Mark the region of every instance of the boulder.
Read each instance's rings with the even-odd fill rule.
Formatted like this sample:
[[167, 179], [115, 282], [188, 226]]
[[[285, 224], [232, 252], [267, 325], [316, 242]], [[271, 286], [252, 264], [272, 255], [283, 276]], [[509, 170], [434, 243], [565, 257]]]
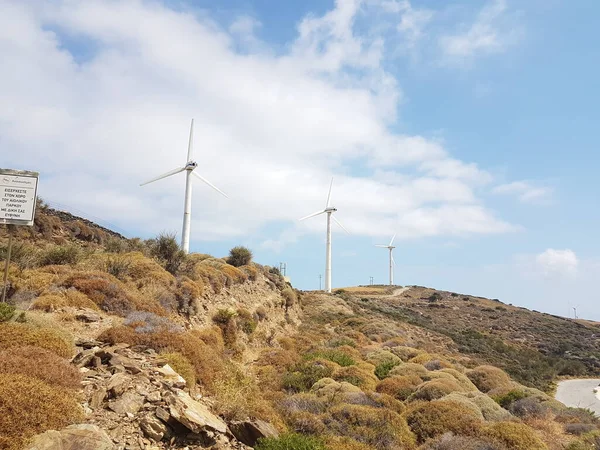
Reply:
[[155, 414], [149, 413], [140, 420], [140, 426], [146, 437], [153, 440], [158, 442], [163, 439], [167, 431], [167, 427]]
[[101, 319], [100, 315], [91, 310], [85, 310], [78, 312], [75, 317], [77, 320], [89, 323], [95, 322], [99, 322]]
[[84, 424], [70, 426], [60, 431], [51, 430], [33, 437], [26, 449], [27, 450], [114, 450], [115, 446], [107, 434], [95, 425]]
[[227, 425], [218, 417], [209, 411], [205, 405], [194, 400], [186, 393], [180, 390], [175, 390], [164, 393], [164, 399], [169, 408], [170, 417], [194, 433], [199, 433], [205, 431], [216, 431], [222, 433], [227, 432]]
[[160, 373], [163, 377], [163, 381], [172, 386], [176, 388], [182, 389], [182, 388], [186, 387], [186, 383], [185, 379], [178, 374], [170, 365], [166, 364], [166, 365], [160, 368], [156, 369], [156, 372]]
[[108, 405], [110, 409], [119, 414], [135, 414], [140, 410], [144, 403], [144, 397], [136, 393], [132, 392], [127, 392], [118, 399]]
[[89, 401], [89, 406], [93, 409], [99, 408], [102, 404], [107, 395], [106, 389], [102, 387], [100, 387], [94, 391]]
[[120, 395], [126, 390], [129, 383], [129, 377], [122, 373], [115, 373], [110, 379], [108, 383], [107, 388], [108, 392], [114, 397], [118, 397]]
[[267, 422], [260, 420], [253, 420], [251, 421], [243, 421], [231, 422], [229, 425], [230, 430], [237, 439], [248, 446], [254, 447], [260, 438], [271, 437], [277, 437], [279, 434], [273, 425]]

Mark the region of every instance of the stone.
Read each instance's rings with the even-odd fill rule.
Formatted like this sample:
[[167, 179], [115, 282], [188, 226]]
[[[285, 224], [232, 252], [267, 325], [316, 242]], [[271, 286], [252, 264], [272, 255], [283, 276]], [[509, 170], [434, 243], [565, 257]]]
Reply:
[[96, 409], [100, 407], [105, 399], [107, 395], [107, 392], [105, 388], [101, 387], [94, 391], [90, 398], [89, 405], [91, 408]]
[[140, 426], [146, 437], [147, 437], [155, 441], [161, 441], [167, 432], [167, 428], [165, 424], [154, 414], [148, 414], [142, 418], [140, 422]]
[[94, 349], [87, 349], [89, 350], [84, 350], [76, 355], [73, 359], [72, 362], [76, 367], [80, 368], [85, 367], [91, 362], [94, 357]]
[[119, 399], [113, 402], [109, 403], [108, 407], [115, 412], [119, 414], [128, 414], [126, 413], [134, 414], [138, 412], [143, 405], [144, 401], [144, 397], [132, 392], [128, 392], [123, 394]]
[[75, 346], [84, 348], [85, 349], [90, 349], [96, 347], [100, 348], [99, 347], [103, 344], [101, 342], [96, 340], [90, 339], [83, 337], [79, 337], [74, 341]]
[[148, 393], [146, 396], [146, 400], [149, 402], [155, 403], [160, 401], [161, 399], [161, 395], [160, 391], [155, 391]]
[[129, 379], [125, 374], [121, 373], [115, 373], [110, 379], [107, 385], [107, 389], [113, 397], [117, 397], [123, 393], [126, 389], [129, 381]]
[[84, 424], [70, 426], [60, 431], [51, 430], [33, 437], [26, 449], [27, 450], [114, 450], [115, 447], [110, 438], [105, 432], [95, 425]]
[[232, 434], [241, 442], [249, 446], [254, 447], [260, 438], [271, 437], [278, 437], [279, 433], [273, 425], [267, 422], [256, 419], [258, 420], [230, 422], [229, 428]]
[[209, 411], [206, 406], [192, 399], [188, 394], [183, 391], [174, 389], [175, 390], [167, 392], [162, 396], [169, 407], [169, 411], [171, 418], [183, 425], [191, 431], [197, 433], [206, 430], [224, 433], [227, 431], [227, 425], [218, 417]]
[[161, 407], [157, 407], [155, 411], [155, 414], [157, 417], [165, 422], [168, 422], [170, 419], [170, 415], [168, 411]]
[[156, 369], [156, 373], [157, 372], [164, 376], [164, 381], [170, 385], [176, 388], [182, 388], [186, 387], [186, 383], [185, 379], [178, 374], [170, 365], [166, 364], [165, 366]]
[[75, 318], [78, 320], [89, 323], [102, 321], [100, 315], [90, 310], [83, 310], [75, 315]]

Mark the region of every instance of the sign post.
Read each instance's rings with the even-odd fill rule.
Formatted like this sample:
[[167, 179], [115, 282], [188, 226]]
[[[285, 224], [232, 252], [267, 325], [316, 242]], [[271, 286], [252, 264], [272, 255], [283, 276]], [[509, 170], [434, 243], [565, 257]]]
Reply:
[[12, 250], [13, 235], [15, 226], [32, 226], [34, 222], [36, 204], [39, 173], [37, 172], [6, 169], [0, 169], [0, 223], [7, 226], [9, 233], [9, 239], [3, 279], [2, 302], [5, 302], [10, 261]]

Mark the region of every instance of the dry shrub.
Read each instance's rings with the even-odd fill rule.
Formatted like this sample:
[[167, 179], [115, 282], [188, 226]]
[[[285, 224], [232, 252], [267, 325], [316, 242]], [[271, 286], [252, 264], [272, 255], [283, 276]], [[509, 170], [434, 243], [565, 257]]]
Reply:
[[90, 309], [99, 311], [99, 307], [84, 294], [74, 289], [67, 289], [69, 290], [60, 291], [54, 294], [44, 294], [36, 299], [31, 306], [32, 309], [37, 310], [41, 310], [47, 312], [52, 312], [64, 307], [72, 307]]
[[222, 375], [224, 368], [223, 356], [214, 348], [206, 344], [193, 332], [185, 332], [175, 333], [171, 332], [137, 333], [131, 328], [126, 326], [111, 327], [97, 338], [110, 344], [123, 343], [146, 346], [160, 352], [165, 352], [169, 353], [176, 352], [186, 357], [193, 366], [196, 373], [196, 379], [209, 390], [213, 390], [215, 380]]
[[443, 368], [439, 372], [448, 374], [452, 376], [461, 386], [465, 391], [477, 391], [478, 389], [468, 377], [464, 374], [452, 368]]
[[444, 396], [440, 399], [434, 401], [440, 401], [457, 403], [464, 407], [468, 409], [472, 412], [474, 416], [478, 417], [482, 421], [485, 419], [481, 410], [477, 404], [467, 397], [461, 393], [457, 392], [453, 392]]
[[[21, 292], [31, 292], [36, 295], [40, 295], [59, 279], [59, 275], [57, 274], [47, 272], [48, 267], [34, 270], [25, 270], [19, 274], [16, 283], [17, 290]], [[70, 268], [63, 266], [58, 266], [68, 269], [66, 270], [71, 270]]]
[[221, 330], [224, 342], [227, 347], [232, 347], [236, 344], [237, 338], [237, 333], [238, 329], [236, 320], [237, 312], [228, 308], [223, 309], [219, 309], [212, 318], [213, 321]]
[[479, 429], [482, 422], [478, 416], [469, 408], [454, 402], [437, 401], [433, 402], [416, 402], [407, 410], [406, 417], [407, 422], [411, 429], [416, 435], [419, 442], [424, 442], [428, 439], [436, 437], [448, 432], [452, 432], [461, 435], [474, 435]]
[[253, 265], [244, 265], [238, 268], [241, 270], [247, 275], [248, 279], [252, 281], [256, 281], [258, 276], [259, 272]]
[[0, 373], [26, 375], [30, 377], [38, 379], [52, 386], [58, 386], [66, 388], [76, 389], [80, 387], [81, 376], [78, 370], [65, 359], [59, 357], [54, 353], [48, 350], [42, 348], [31, 346], [25, 346], [21, 347], [14, 347], [0, 352]]
[[225, 347], [221, 331], [217, 326], [213, 326], [197, 330], [199, 329], [195, 329], [188, 332], [192, 334], [219, 353], [223, 352]]
[[546, 450], [547, 446], [543, 442], [536, 434], [534, 430], [525, 424], [513, 422], [498, 422], [486, 426], [481, 431], [481, 435], [490, 438], [499, 442], [506, 446], [508, 450]]
[[220, 267], [220, 271], [226, 276], [228, 280], [227, 285], [229, 286], [237, 284], [242, 284], [248, 280], [248, 277], [245, 272], [229, 264], [225, 264]]
[[82, 410], [71, 390], [51, 386], [38, 379], [23, 375], [11, 374], [0, 374], [0, 431], [0, 448], [7, 450], [21, 450], [27, 438], [50, 429], [60, 429], [83, 418]]
[[327, 450], [372, 450], [373, 447], [369, 445], [361, 443], [353, 439], [347, 437], [331, 436], [326, 439]]
[[279, 407], [284, 415], [286, 415], [297, 412], [306, 412], [312, 414], [322, 414], [327, 408], [327, 403], [323, 397], [319, 397], [312, 393], [298, 393], [284, 399], [279, 405]]
[[367, 391], [374, 391], [379, 380], [373, 373], [373, 369], [368, 370], [357, 366], [349, 366], [347, 367], [342, 367], [334, 371], [332, 378], [337, 381], [345, 381]]
[[408, 401], [421, 400], [429, 401], [441, 398], [453, 392], [463, 391], [461, 387], [455, 380], [445, 379], [439, 379], [437, 380], [428, 381], [420, 385], [414, 393], [409, 397]]
[[316, 382], [324, 378], [329, 378], [339, 366], [331, 361], [320, 359], [304, 361], [296, 365], [289, 371], [283, 375], [282, 382], [282, 386], [287, 390], [294, 392], [300, 392], [310, 390]]
[[413, 375], [409, 375], [407, 376], [396, 376], [387, 378], [379, 382], [376, 388], [376, 392], [384, 393], [402, 401], [406, 400], [417, 388], [422, 382], [420, 377]]
[[256, 317], [258, 321], [263, 321], [267, 319], [268, 317], [268, 313], [267, 309], [263, 306], [258, 306], [260, 307], [257, 307], [254, 314]]
[[390, 348], [391, 352], [400, 358], [405, 362], [406, 362], [424, 352], [412, 347], [405, 346], [401, 346], [401, 345]]
[[420, 377], [426, 376], [428, 374], [428, 370], [423, 366], [419, 364], [413, 363], [405, 363], [399, 365], [395, 367], [389, 372], [388, 376], [408, 376], [412, 375]]
[[510, 377], [502, 370], [493, 366], [486, 365], [482, 366], [479, 366], [471, 370], [466, 373], [467, 377], [475, 384], [480, 391], [487, 392], [497, 389], [510, 388], [512, 384]]
[[470, 391], [472, 392], [457, 393], [453, 393], [448, 396], [453, 398], [462, 397], [467, 399], [478, 407], [486, 421], [497, 421], [508, 420], [512, 417], [510, 413], [497, 404], [493, 399], [486, 394]]
[[253, 377], [246, 375], [237, 367], [230, 363], [217, 379], [213, 382], [213, 391], [216, 398], [216, 408], [218, 413], [228, 421], [234, 420], [259, 419], [267, 421], [271, 423], [279, 429], [284, 429], [285, 427], [279, 415], [265, 398], [264, 393], [260, 390]]
[[73, 274], [65, 279], [62, 284], [68, 288], [72, 287], [85, 294], [97, 305], [105, 311], [123, 316], [134, 310], [147, 311], [163, 316], [167, 314], [162, 307], [153, 299], [147, 298], [143, 299], [138, 296], [137, 292], [133, 293], [128, 291], [123, 283], [116, 278], [104, 272], [86, 271], [81, 271]]
[[174, 276], [165, 269], [153, 259], [147, 257], [140, 252], [132, 252], [122, 255], [129, 260], [128, 278], [136, 282], [144, 282], [151, 280], [154, 282], [158, 282], [166, 287], [174, 284], [175, 280]]
[[177, 280], [177, 287], [174, 293], [177, 303], [177, 310], [181, 313], [190, 316], [198, 314], [200, 306], [198, 300], [202, 294], [204, 287], [201, 280], [195, 282], [184, 276]]
[[169, 365], [180, 375], [185, 379], [188, 388], [193, 388], [196, 383], [196, 376], [194, 368], [188, 359], [180, 353], [176, 352], [166, 352], [161, 354], [161, 357], [166, 360]]
[[430, 369], [433, 370], [438, 370], [442, 368], [449, 368], [453, 366], [441, 356], [427, 353], [421, 353], [416, 356], [410, 359], [409, 362], [414, 363], [425, 365], [428, 363], [435, 361], [440, 365], [439, 369]]
[[296, 304], [297, 300], [297, 295], [295, 291], [291, 288], [290, 287], [286, 287], [281, 293], [282, 296], [284, 300], [284, 305], [286, 309], [293, 307]]
[[226, 279], [225, 275], [220, 271], [216, 268], [202, 262], [202, 263], [196, 265], [193, 269], [193, 273], [190, 277], [195, 280], [199, 279], [203, 281], [204, 285], [211, 287], [214, 293], [220, 293], [225, 285]]
[[415, 448], [415, 437], [408, 427], [404, 418], [398, 414], [384, 408], [374, 408], [365, 406], [342, 404], [329, 409], [328, 416], [324, 421], [327, 426], [334, 434], [347, 437], [382, 450], [392, 448], [399, 448], [410, 449]]
[[318, 397], [326, 399], [328, 402], [332, 403], [343, 398], [350, 393], [358, 393], [362, 392], [361, 389], [347, 382], [338, 382], [330, 378], [322, 378], [314, 383], [310, 391]]
[[377, 366], [384, 363], [392, 363], [395, 365], [401, 364], [402, 360], [398, 356], [391, 352], [387, 350], [383, 349], [378, 349], [374, 351], [367, 354], [366, 359], [369, 362]]
[[0, 323], [0, 348], [6, 349], [29, 346], [36, 346], [50, 351], [61, 357], [68, 358], [72, 356], [74, 349], [72, 343], [67, 340], [59, 331], [49, 328], [42, 328], [34, 326], [30, 324], [14, 323]]
[[289, 414], [286, 418], [286, 422], [291, 430], [298, 433], [309, 435], [321, 435], [326, 433], [326, 427], [321, 417], [304, 411], [297, 411]]
[[300, 362], [300, 356], [294, 351], [282, 349], [264, 349], [257, 362], [257, 365], [264, 366], [272, 366], [280, 370], [287, 370], [292, 368]]
[[433, 441], [429, 441], [419, 449], [424, 450], [506, 450], [506, 447], [474, 437], [461, 436], [457, 436], [451, 433], [446, 433]]
[[237, 313], [236, 320], [238, 328], [248, 335], [252, 334], [256, 329], [257, 325], [257, 321], [255, 320], [254, 316], [251, 312], [244, 308], [238, 308]]

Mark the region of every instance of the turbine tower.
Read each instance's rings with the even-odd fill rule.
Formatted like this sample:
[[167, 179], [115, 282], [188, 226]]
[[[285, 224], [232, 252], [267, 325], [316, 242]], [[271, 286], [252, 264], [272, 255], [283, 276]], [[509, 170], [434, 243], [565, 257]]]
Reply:
[[196, 177], [224, 196], [228, 197], [224, 192], [219, 189], [202, 176], [195, 172], [198, 165], [193, 159], [193, 139], [194, 119], [192, 119], [191, 124], [188, 148], [187, 160], [186, 164], [182, 167], [177, 168], [170, 171], [145, 182], [139, 185], [143, 186], [167, 177], [186, 171], [186, 183], [184, 209], [183, 224], [181, 242], [181, 247], [186, 254], [189, 253], [190, 232], [191, 212], [192, 190], [192, 175]]
[[330, 205], [331, 191], [332, 189], [333, 179], [332, 177], [331, 181], [325, 209], [314, 213], [299, 219], [301, 221], [322, 214], [326, 213], [327, 215], [326, 249], [326, 259], [325, 282], [325, 291], [331, 294], [331, 220], [335, 221], [344, 231], [349, 234], [348, 230], [332, 215], [337, 209]]
[[393, 256], [393, 250], [395, 247], [393, 246], [393, 242], [396, 236], [396, 233], [392, 238], [389, 244], [390, 245], [375, 245], [376, 247], [385, 248], [389, 249], [389, 277], [390, 281], [389, 284], [392, 285], [394, 284], [394, 270], [395, 262]]

